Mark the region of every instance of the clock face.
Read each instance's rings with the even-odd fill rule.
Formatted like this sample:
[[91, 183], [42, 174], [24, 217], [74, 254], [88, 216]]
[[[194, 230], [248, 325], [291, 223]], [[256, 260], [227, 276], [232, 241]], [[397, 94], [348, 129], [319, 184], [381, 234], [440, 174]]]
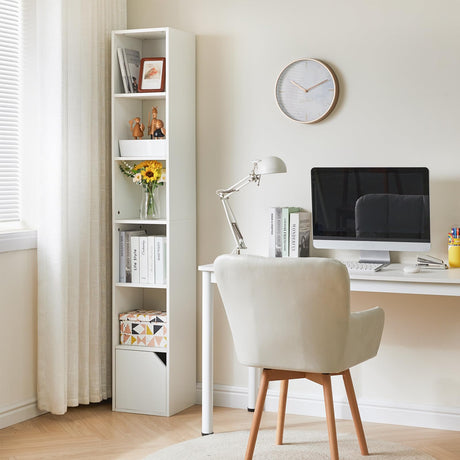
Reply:
[[333, 109], [337, 101], [338, 95], [338, 85], [336, 77], [330, 67], [320, 61], [313, 59], [301, 59], [291, 63], [285, 67], [278, 78], [276, 85], [276, 100], [281, 111], [292, 120], [302, 123], [315, 123], [325, 118]]

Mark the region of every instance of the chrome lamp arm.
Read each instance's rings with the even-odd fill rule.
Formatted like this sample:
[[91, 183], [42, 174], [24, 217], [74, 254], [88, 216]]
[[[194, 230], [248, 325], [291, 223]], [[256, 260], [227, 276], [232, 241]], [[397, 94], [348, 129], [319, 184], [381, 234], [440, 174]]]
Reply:
[[258, 186], [260, 182], [260, 174], [255, 174], [257, 163], [255, 160], [253, 167], [253, 169], [250, 174], [227, 189], [221, 189], [216, 191], [216, 193], [219, 197], [222, 203], [228, 223], [230, 227], [236, 246], [233, 252], [239, 254], [242, 249], [247, 249], [245, 242], [234, 215], [228, 200], [233, 193], [237, 192], [250, 183], [255, 182]]
[[250, 183], [260, 184], [261, 175], [277, 173], [285, 173], [287, 170], [285, 163], [278, 157], [273, 156], [260, 160], [254, 160], [252, 163], [252, 170], [248, 175], [227, 189], [220, 189], [216, 191], [223, 205], [227, 220], [236, 244], [236, 247], [233, 252], [239, 255], [242, 249], [247, 249], [247, 248], [235, 217], [229, 203], [229, 199], [232, 194], [237, 192]]

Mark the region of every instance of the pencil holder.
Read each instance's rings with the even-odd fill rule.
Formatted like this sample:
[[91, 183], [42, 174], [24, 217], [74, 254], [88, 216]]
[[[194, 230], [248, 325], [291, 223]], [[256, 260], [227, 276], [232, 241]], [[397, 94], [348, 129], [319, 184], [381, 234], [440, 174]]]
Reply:
[[448, 262], [450, 267], [452, 268], [456, 268], [460, 267], [460, 238], [449, 238], [448, 251]]

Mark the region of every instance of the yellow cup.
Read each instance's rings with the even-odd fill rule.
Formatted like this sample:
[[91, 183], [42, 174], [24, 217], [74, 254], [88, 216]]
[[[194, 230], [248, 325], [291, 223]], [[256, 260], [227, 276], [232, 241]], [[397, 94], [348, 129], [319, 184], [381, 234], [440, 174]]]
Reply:
[[452, 268], [456, 268], [460, 267], [460, 245], [449, 245], [448, 248], [448, 262], [450, 267]]

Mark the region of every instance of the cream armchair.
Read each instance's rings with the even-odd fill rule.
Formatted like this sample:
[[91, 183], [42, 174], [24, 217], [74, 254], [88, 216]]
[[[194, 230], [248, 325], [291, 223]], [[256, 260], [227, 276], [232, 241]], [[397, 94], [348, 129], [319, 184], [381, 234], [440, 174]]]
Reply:
[[214, 265], [216, 278], [230, 326], [238, 359], [244, 365], [264, 368], [245, 458], [252, 459], [269, 382], [275, 380], [281, 380], [281, 385], [276, 440], [277, 444], [282, 444], [288, 384], [289, 379], [306, 378], [322, 385], [325, 401], [331, 458], [339, 459], [331, 383], [331, 375], [342, 375], [362, 455], [369, 455], [351, 378], [349, 368], [373, 357], [377, 354], [383, 329], [384, 313], [379, 306], [362, 312], [350, 313], [348, 270], [339, 261], [323, 258], [269, 258], [239, 255], [225, 255], [217, 258]]

